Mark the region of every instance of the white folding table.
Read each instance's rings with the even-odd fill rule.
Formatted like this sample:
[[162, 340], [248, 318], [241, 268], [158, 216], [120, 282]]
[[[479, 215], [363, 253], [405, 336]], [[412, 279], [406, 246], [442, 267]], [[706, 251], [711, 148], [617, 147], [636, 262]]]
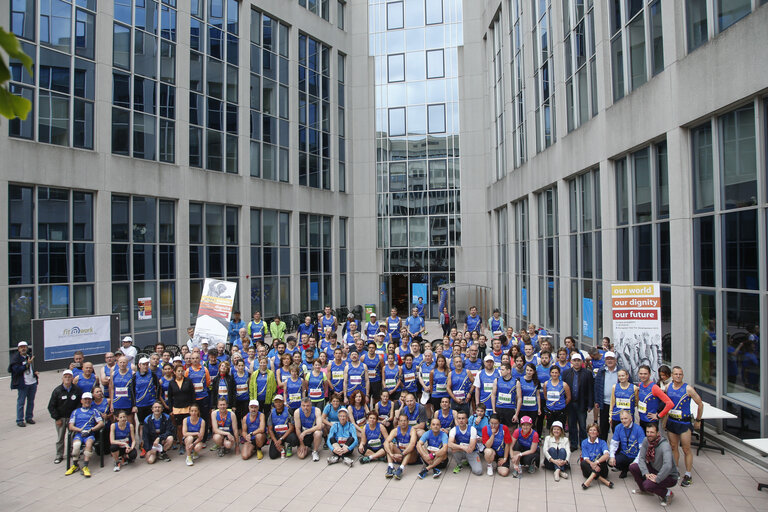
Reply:
[[[766, 454], [764, 456], [768, 455], [768, 438], [758, 438], [754, 439], [745, 439], [744, 442], [749, 445]], [[762, 483], [758, 483], [758, 490], [762, 490], [764, 488], [768, 488], [768, 484]]]
[[[737, 416], [724, 410], [717, 408], [706, 402], [703, 402], [704, 408], [701, 419], [699, 431], [699, 439], [698, 443], [690, 443], [694, 446], [697, 446], [697, 456], [702, 449], [710, 449], [717, 450], [724, 454], [724, 449], [717, 446], [712, 446], [707, 444], [704, 435], [704, 420], [714, 420], [735, 419]], [[696, 403], [691, 400], [690, 405], [691, 415], [694, 420], [697, 417], [698, 407]]]

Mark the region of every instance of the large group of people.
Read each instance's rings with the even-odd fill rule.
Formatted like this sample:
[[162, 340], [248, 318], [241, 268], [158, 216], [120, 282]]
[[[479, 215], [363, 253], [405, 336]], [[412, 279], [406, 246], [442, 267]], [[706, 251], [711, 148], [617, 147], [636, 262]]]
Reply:
[[[532, 324], [518, 332], [501, 321], [497, 310], [485, 324], [472, 307], [461, 332], [454, 326], [432, 343], [423, 340], [424, 320], [415, 307], [409, 320], [399, 318], [395, 309], [380, 323], [374, 314], [361, 327], [350, 317], [338, 337], [339, 322], [328, 307], [314, 323], [309, 316], [294, 335], [275, 337], [267, 344], [267, 329], [258, 312], [247, 326], [236, 328], [238, 337], [229, 345], [194, 339], [194, 329], [176, 357], [160, 343], [148, 357], [138, 354], [127, 336], [119, 353], [108, 352], [99, 371], [78, 352], [50, 398], [48, 409], [57, 426], [56, 463], [63, 461], [66, 434], [70, 431], [72, 461], [65, 473], [90, 475], [89, 462], [97, 444], [114, 458], [114, 472], [142, 457], [149, 464], [169, 460], [176, 449], [190, 467], [208, 449], [221, 458], [235, 451], [244, 459], [299, 457], [319, 461], [325, 449], [327, 464], [386, 463], [385, 478], [401, 479], [408, 465], [420, 466], [417, 478], [439, 478], [452, 460], [454, 474], [469, 466], [472, 473], [521, 478], [543, 466], [558, 482], [571, 474], [571, 455], [578, 451], [583, 490], [598, 482], [612, 489], [609, 470], [636, 479], [638, 493], [656, 493], [664, 506], [672, 500], [672, 486], [692, 483], [691, 431], [700, 419], [704, 404], [692, 386], [685, 382], [682, 368], [659, 367], [659, 381], [651, 380], [652, 368], [640, 367], [638, 382], [631, 382], [629, 371], [620, 367], [607, 337], [600, 346], [581, 351], [569, 335], [556, 350], [549, 335]], [[25, 344], [13, 372], [16, 383], [30, 381]], [[680, 448], [684, 455], [685, 472], [679, 480], [677, 468]], [[693, 418], [691, 400], [699, 405]]]

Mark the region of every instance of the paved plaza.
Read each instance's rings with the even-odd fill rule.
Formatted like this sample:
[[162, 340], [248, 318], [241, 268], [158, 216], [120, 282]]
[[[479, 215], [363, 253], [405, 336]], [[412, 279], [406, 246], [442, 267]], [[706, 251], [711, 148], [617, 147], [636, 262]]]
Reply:
[[[581, 474], [554, 483], [551, 472], [540, 471], [520, 479], [471, 475], [467, 467], [457, 476], [451, 472], [452, 464], [440, 479], [417, 480], [418, 466], [410, 466], [402, 481], [384, 479], [385, 463], [374, 463], [348, 468], [342, 464], [328, 467], [325, 462], [328, 452], [324, 451], [320, 462], [301, 461], [294, 457], [282, 460], [243, 461], [233, 454], [220, 459], [207, 449], [193, 467], [187, 467], [182, 456], [174, 455], [171, 463], [159, 462], [150, 467], [142, 460], [114, 474], [111, 458], [105, 458], [105, 468], [99, 468], [98, 457], [91, 465], [93, 476], [88, 480], [80, 474], [65, 477], [66, 464], [53, 465], [55, 430], [46, 408], [50, 392], [59, 382], [59, 372], [42, 373], [36, 405], [36, 425], [17, 428], [14, 419], [16, 392], [9, 390], [9, 378], [0, 379], [0, 403], [4, 412], [0, 425], [0, 452], [4, 454], [0, 466], [0, 509], [14, 512], [60, 510], [68, 505], [99, 509], [115, 506], [122, 512], [137, 510], [148, 512], [166, 510], [189, 512], [194, 510], [235, 512], [255, 510], [320, 511], [486, 511], [509, 510], [532, 511], [662, 511], [656, 496], [632, 496], [633, 479], [618, 479], [618, 473], [609, 473], [615, 489], [594, 485], [587, 492], [581, 489]], [[735, 455], [707, 450], [694, 459], [694, 485], [686, 489], [675, 487], [676, 499], [668, 509], [678, 511], [716, 512], [768, 511], [768, 491], [757, 492], [757, 481], [768, 482], [768, 473]], [[577, 455], [572, 455], [571, 464], [577, 462]]]

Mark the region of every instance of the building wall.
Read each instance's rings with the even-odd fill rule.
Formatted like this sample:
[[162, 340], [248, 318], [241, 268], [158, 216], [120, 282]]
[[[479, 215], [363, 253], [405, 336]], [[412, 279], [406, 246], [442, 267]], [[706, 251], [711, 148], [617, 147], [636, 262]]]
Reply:
[[[554, 47], [555, 143], [539, 153], [531, 136], [527, 141], [527, 161], [517, 168], [509, 149], [505, 176], [495, 179], [493, 146], [486, 146], [486, 206], [495, 224], [498, 210], [527, 197], [529, 203], [531, 240], [536, 239], [538, 192], [554, 186], [558, 189], [559, 297], [558, 325], [547, 324], [539, 302], [539, 288], [530, 287], [530, 320], [563, 336], [573, 334], [572, 319], [580, 314], [578, 302], [573, 305], [567, 284], [572, 276], [571, 255], [569, 183], [575, 176], [599, 168], [602, 253], [602, 300], [609, 298], [611, 282], [633, 277], [622, 277], [622, 264], [618, 257], [620, 228], [617, 215], [617, 163], [637, 150], [661, 142], [666, 142], [669, 196], [669, 275], [668, 279], [670, 319], [665, 326], [672, 341], [665, 351], [665, 360], [685, 367], [687, 382], [695, 383], [708, 401], [741, 415], [755, 433], [766, 433], [766, 409], [765, 376], [754, 377], [753, 391], [744, 395], [727, 363], [738, 343], [733, 341], [736, 328], [746, 337], [750, 328], [736, 305], [727, 305], [728, 295], [742, 293], [745, 286], [727, 293], [727, 273], [734, 268], [725, 259], [725, 227], [718, 227], [715, 237], [716, 285], [703, 287], [696, 276], [700, 269], [695, 252], [698, 238], [695, 232], [694, 175], [698, 168], [694, 162], [693, 129], [714, 118], [713, 145], [722, 145], [721, 115], [752, 105], [755, 154], [749, 165], [756, 169], [754, 189], [758, 223], [756, 243], [748, 245], [737, 238], [743, 257], [754, 263], [758, 278], [751, 284], [756, 308], [749, 324], [766, 322], [764, 261], [766, 235], [764, 228], [766, 171], [766, 100], [768, 74], [759, 50], [767, 43], [768, 10], [755, 1], [751, 6], [753, 12], [720, 33], [709, 19], [709, 41], [689, 51], [686, 2], [662, 2], [664, 68], [647, 82], [614, 101], [612, 78], [610, 2], [594, 2], [596, 70], [598, 107], [596, 115], [573, 130], [568, 131], [563, 8], [572, 2], [551, 2]], [[712, 369], [702, 359], [702, 328], [696, 304], [696, 292], [711, 292], [716, 299], [718, 340], [727, 340], [712, 347]], [[484, 35], [488, 44], [495, 15], [508, 24], [509, 1], [484, 1], [482, 32], [464, 38], [477, 41]], [[533, 44], [531, 2], [523, 2], [525, 78], [527, 92], [535, 86], [531, 68]], [[506, 69], [504, 81], [506, 99], [512, 98], [510, 39], [504, 48]], [[486, 94], [486, 139], [492, 139], [494, 111], [491, 91]], [[595, 336], [612, 336], [610, 308], [602, 308], [602, 327]], [[541, 251], [533, 243], [530, 256], [532, 276], [539, 273]], [[528, 127], [533, 131], [534, 94], [527, 95], [525, 105]], [[520, 296], [510, 276], [510, 313], [519, 308]], [[764, 362], [766, 349], [758, 343], [753, 355]], [[515, 240], [514, 224], [510, 221], [506, 239]], [[511, 268], [516, 266], [515, 251], [509, 250]], [[515, 106], [507, 100], [505, 113], [510, 116]], [[659, 264], [654, 264], [653, 280], [659, 280]], [[725, 423], [735, 432], [744, 425]], [[495, 228], [491, 230], [495, 245], [499, 238]], [[507, 125], [507, 141], [513, 135]], [[628, 191], [638, 194], [633, 183]], [[492, 272], [500, 268], [495, 260]], [[587, 345], [595, 341], [580, 339]]]

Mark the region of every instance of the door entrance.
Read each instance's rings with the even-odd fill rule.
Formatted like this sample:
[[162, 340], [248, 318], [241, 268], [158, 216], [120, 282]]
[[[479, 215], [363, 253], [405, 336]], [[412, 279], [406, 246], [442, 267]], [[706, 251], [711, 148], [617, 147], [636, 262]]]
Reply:
[[401, 318], [409, 314], [409, 289], [408, 276], [404, 274], [393, 274], [390, 276], [391, 288], [392, 307], [397, 308], [398, 314]]

